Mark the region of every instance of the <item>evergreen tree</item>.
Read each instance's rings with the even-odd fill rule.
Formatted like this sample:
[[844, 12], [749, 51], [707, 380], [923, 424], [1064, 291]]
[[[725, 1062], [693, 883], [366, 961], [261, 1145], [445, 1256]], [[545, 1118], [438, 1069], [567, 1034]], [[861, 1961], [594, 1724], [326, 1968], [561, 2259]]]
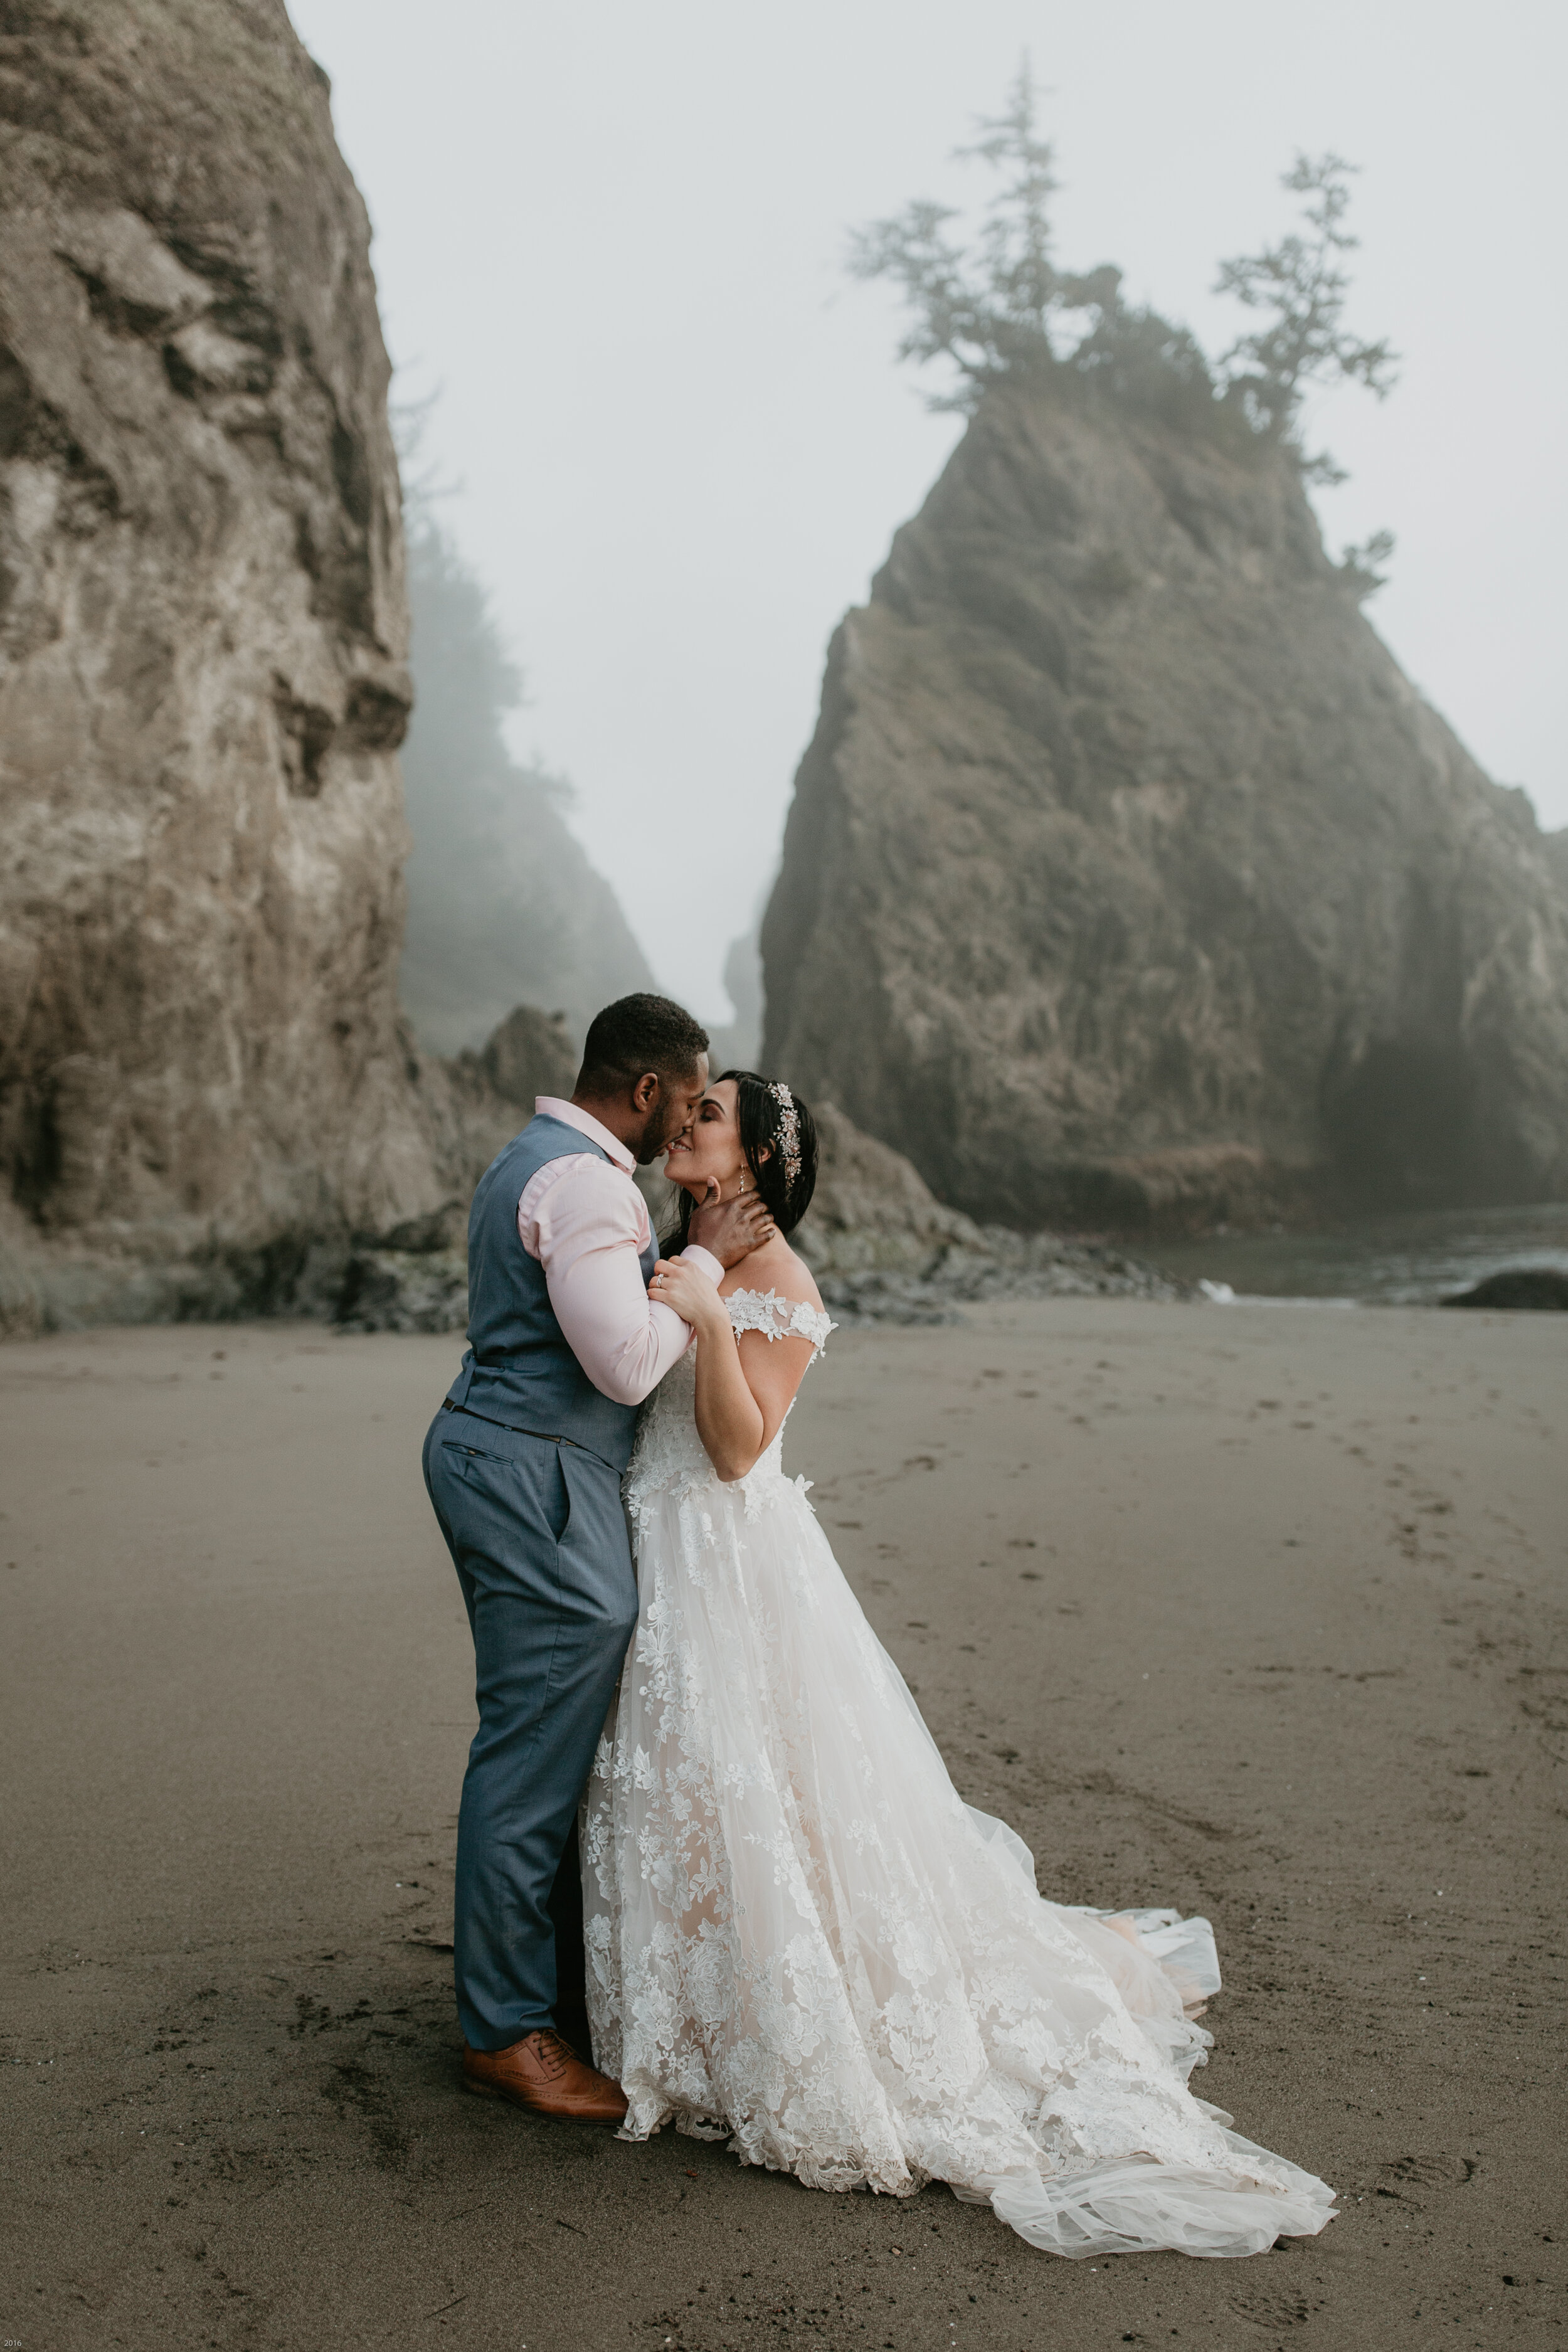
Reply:
[[1074, 313], [1092, 328], [1119, 308], [1120, 272], [1106, 266], [1087, 276], [1064, 275], [1054, 264], [1048, 204], [1056, 186], [1053, 147], [1040, 133], [1038, 102], [1027, 56], [1024, 57], [1000, 116], [979, 120], [977, 142], [954, 152], [1008, 175], [987, 203], [977, 239], [970, 247], [954, 240], [949, 226], [961, 217], [957, 209], [922, 198], [900, 214], [851, 233], [848, 260], [850, 273], [862, 278], [889, 278], [901, 288], [913, 319], [899, 347], [899, 356], [921, 363], [943, 356], [954, 362], [964, 380], [959, 390], [932, 397], [933, 408], [972, 408], [986, 381], [1010, 370], [1056, 362], [1058, 322]]
[[[1246, 308], [1263, 314], [1263, 324], [1237, 339], [1220, 363], [1259, 428], [1294, 443], [1304, 389], [1311, 383], [1360, 382], [1382, 400], [1393, 386], [1396, 356], [1386, 339], [1368, 343], [1347, 333], [1342, 322], [1350, 281], [1342, 257], [1360, 245], [1343, 226], [1350, 200], [1348, 178], [1358, 168], [1331, 152], [1312, 159], [1300, 152], [1280, 184], [1308, 199], [1301, 209], [1310, 234], [1293, 233], [1258, 253], [1222, 261], [1215, 290], [1234, 295]], [[1309, 478], [1330, 484], [1346, 478], [1326, 452], [1309, 457], [1301, 453], [1302, 469]]]
[[[1282, 184], [1304, 197], [1305, 228], [1257, 253], [1223, 261], [1217, 285], [1261, 318], [1213, 368], [1188, 330], [1121, 300], [1120, 270], [1108, 263], [1085, 275], [1062, 273], [1053, 258], [1049, 201], [1056, 189], [1053, 146], [1041, 133], [1037, 91], [1026, 55], [1000, 116], [980, 121], [978, 140], [955, 152], [1004, 175], [972, 240], [955, 234], [960, 210], [924, 198], [852, 234], [847, 266], [855, 277], [894, 280], [912, 314], [898, 354], [921, 365], [944, 357], [959, 370], [960, 386], [931, 398], [931, 407], [973, 410], [989, 382], [1025, 371], [1069, 367], [1119, 398], [1176, 425], [1224, 437], [1246, 431], [1288, 448], [1309, 480], [1331, 484], [1346, 478], [1325, 451], [1308, 457], [1298, 436], [1301, 406], [1309, 384], [1356, 381], [1384, 398], [1394, 383], [1395, 357], [1386, 339], [1369, 343], [1350, 334], [1342, 322], [1350, 282], [1343, 258], [1360, 243], [1345, 227], [1352, 165], [1334, 153], [1298, 158]], [[1383, 531], [1344, 551], [1340, 572], [1359, 598], [1375, 592], [1394, 541]]]

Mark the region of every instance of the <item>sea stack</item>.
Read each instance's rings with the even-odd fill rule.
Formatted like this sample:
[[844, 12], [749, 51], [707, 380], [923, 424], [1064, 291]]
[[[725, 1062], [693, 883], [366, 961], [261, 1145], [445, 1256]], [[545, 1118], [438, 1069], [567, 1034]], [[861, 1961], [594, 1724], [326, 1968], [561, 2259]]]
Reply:
[[764, 1066], [837, 1102], [865, 1129], [910, 1157], [942, 1201], [1025, 1228], [1058, 1221], [1177, 1227], [1324, 1203], [1512, 1202], [1568, 1192], [1568, 899], [1524, 793], [1494, 786], [1392, 657], [1360, 609], [1370, 579], [1326, 555], [1295, 457], [1199, 384], [1154, 376], [1118, 388], [1062, 365], [992, 382], [939, 483], [831, 644], [818, 728], [799, 770], [781, 871], [763, 930], [767, 1005]]
[[7, 1190], [45, 1240], [141, 1253], [278, 1249], [292, 1235], [393, 1224], [441, 1197], [395, 998], [406, 842], [396, 755], [410, 705], [399, 494], [364, 207], [334, 142], [326, 79], [296, 39], [280, 0], [133, 0], [93, 10], [43, 1], [6, 18], [0, 173], [0, 779], [6, 852], [0, 876], [0, 1133]]

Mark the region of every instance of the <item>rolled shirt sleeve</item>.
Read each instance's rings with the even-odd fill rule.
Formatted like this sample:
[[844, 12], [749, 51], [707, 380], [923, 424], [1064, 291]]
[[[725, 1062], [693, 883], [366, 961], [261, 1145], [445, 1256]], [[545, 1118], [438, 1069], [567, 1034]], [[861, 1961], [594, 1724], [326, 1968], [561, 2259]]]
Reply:
[[[547, 1163], [530, 1182], [519, 1202], [518, 1224], [522, 1245], [543, 1267], [552, 1306], [568, 1344], [595, 1387], [617, 1403], [639, 1405], [692, 1342], [693, 1331], [673, 1309], [649, 1299], [638, 1257], [652, 1237], [646, 1206], [631, 1180], [596, 1154], [572, 1154]], [[710, 1252], [691, 1244], [681, 1255], [718, 1286], [724, 1269]]]

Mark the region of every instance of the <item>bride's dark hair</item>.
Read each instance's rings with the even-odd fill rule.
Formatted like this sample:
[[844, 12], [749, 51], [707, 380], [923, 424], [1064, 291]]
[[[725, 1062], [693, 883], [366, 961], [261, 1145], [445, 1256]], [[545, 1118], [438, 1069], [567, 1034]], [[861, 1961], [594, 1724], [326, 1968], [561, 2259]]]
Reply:
[[[815, 1122], [807, 1105], [779, 1082], [769, 1082], [754, 1072], [732, 1069], [722, 1072], [719, 1082], [733, 1080], [737, 1087], [737, 1129], [742, 1150], [760, 1194], [781, 1234], [787, 1234], [801, 1222], [813, 1196], [817, 1174], [818, 1149]], [[686, 1246], [691, 1217], [698, 1203], [682, 1187], [675, 1223], [660, 1244], [665, 1256], [674, 1257]]]

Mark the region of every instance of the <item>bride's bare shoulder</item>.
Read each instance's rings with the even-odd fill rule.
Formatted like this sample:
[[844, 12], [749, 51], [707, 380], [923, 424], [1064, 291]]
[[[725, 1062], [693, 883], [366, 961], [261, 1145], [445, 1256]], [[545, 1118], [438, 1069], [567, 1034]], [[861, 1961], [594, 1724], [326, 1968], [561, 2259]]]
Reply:
[[772, 1292], [793, 1304], [804, 1304], [820, 1312], [823, 1305], [817, 1286], [805, 1262], [779, 1235], [731, 1269], [721, 1288], [726, 1296], [741, 1291]]

